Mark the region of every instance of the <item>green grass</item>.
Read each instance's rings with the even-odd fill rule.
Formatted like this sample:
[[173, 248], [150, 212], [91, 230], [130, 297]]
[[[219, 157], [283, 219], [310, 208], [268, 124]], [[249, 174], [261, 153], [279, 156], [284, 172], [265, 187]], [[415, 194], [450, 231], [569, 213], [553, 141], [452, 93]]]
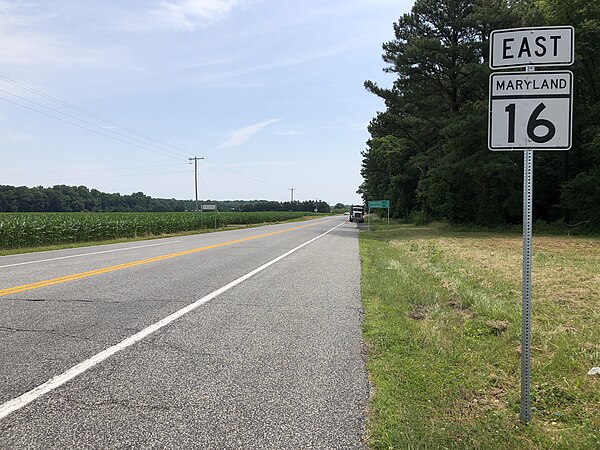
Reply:
[[205, 213], [200, 214], [187, 212], [189, 213], [0, 213], [0, 251], [25, 250], [30, 251], [41, 248], [63, 248], [84, 243], [103, 243], [200, 232], [227, 227], [279, 222], [294, 220], [323, 215], [303, 212], [257, 212], [249, 213], [239, 212]]
[[512, 234], [457, 232], [446, 226], [418, 227], [394, 224], [388, 233], [384, 225], [375, 223], [375, 232], [360, 234], [365, 316], [363, 330], [369, 349], [368, 368], [374, 391], [370, 404], [369, 443], [373, 449], [425, 449], [454, 448], [475, 449], [600, 448], [600, 377], [586, 375], [589, 368], [600, 365], [600, 242], [597, 238], [544, 236], [534, 235], [532, 390], [533, 419], [528, 427], [519, 422], [520, 370], [520, 300], [521, 238]]

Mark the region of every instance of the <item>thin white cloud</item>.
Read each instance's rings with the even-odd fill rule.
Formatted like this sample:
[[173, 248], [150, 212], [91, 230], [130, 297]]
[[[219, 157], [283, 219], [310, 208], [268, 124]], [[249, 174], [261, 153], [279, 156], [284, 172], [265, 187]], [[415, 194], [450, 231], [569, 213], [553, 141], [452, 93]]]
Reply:
[[172, 0], [160, 2], [159, 6], [147, 12], [146, 18], [142, 28], [149, 30], [160, 29], [170, 29], [178, 31], [193, 31], [198, 28], [226, 19], [234, 9], [246, 5], [250, 0]]
[[193, 66], [189, 65], [170, 69], [172, 73], [178, 74], [184, 70], [194, 74], [189, 76], [195, 83], [208, 84], [219, 83], [243, 77], [247, 83], [247, 76], [252, 74], [279, 70], [302, 65], [334, 57], [338, 55], [350, 53], [364, 45], [368, 41], [373, 39], [374, 33], [368, 33], [326, 46], [307, 50], [288, 57], [284, 56], [267, 61], [258, 63], [254, 60], [238, 58], [233, 58], [229, 60], [216, 61], [214, 65], [216, 70], [190, 71]]
[[282, 136], [297, 136], [305, 134], [301, 131], [295, 130], [286, 130], [284, 131], [274, 131], [274, 134]]
[[[46, 66], [50, 65], [61, 68], [68, 67], [70, 71], [79, 66], [107, 67], [109, 61], [116, 61], [120, 54], [114, 45], [109, 48], [83, 44], [83, 40], [76, 37], [72, 28], [56, 26], [65, 10], [65, 6], [59, 3], [53, 7], [43, 8], [42, 4], [33, 1], [11, 2], [0, 0], [0, 66], [17, 67]], [[120, 65], [122, 61], [117, 61], [114, 65]]]
[[60, 66], [68, 64], [72, 67], [76, 65], [86, 65], [97, 66], [106, 65], [105, 61], [115, 57], [114, 53], [96, 49], [84, 49], [49, 34], [35, 33], [0, 33], [0, 43], [2, 47], [0, 54], [0, 63], [4, 66], [38, 66], [42, 64]]
[[241, 128], [231, 132], [229, 138], [224, 142], [217, 147], [222, 148], [237, 146], [243, 144], [249, 140], [249, 139], [268, 126], [272, 124], [280, 121], [282, 119], [271, 119], [259, 123]]
[[3, 29], [21, 28], [19, 29], [28, 28], [34, 26], [37, 22], [36, 16], [31, 14], [31, 11], [35, 10], [35, 5], [28, 2], [21, 2], [17, 3], [4, 0], [0, 0], [0, 27]]

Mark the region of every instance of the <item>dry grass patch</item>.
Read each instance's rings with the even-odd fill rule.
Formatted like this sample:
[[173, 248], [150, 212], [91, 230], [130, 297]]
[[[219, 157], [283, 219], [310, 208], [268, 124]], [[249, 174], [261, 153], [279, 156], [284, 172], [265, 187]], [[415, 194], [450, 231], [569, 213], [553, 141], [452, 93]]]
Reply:
[[[582, 311], [597, 311], [600, 307], [600, 240], [568, 237], [534, 237], [533, 252], [533, 294], [535, 299], [554, 303], [563, 307], [576, 308]], [[442, 239], [415, 239], [410, 241], [394, 240], [389, 243], [394, 246], [424, 249], [434, 247], [447, 258], [464, 262], [470, 265], [470, 269], [463, 272], [472, 274], [475, 269], [479, 272], [486, 272], [494, 279], [500, 279], [520, 289], [522, 260], [522, 239], [518, 237], [484, 237], [475, 239], [446, 237]], [[476, 274], [482, 285], [489, 286], [491, 282], [480, 274]], [[447, 285], [452, 285], [452, 280], [441, 280]]]
[[[417, 227], [399, 227], [389, 233], [384, 230], [361, 234], [361, 256], [363, 260], [363, 296], [366, 316], [365, 334], [371, 345], [370, 368], [376, 389], [373, 405], [377, 417], [391, 413], [412, 430], [395, 433], [392, 422], [371, 424], [372, 446], [379, 448], [600, 448], [600, 376], [588, 376], [586, 371], [600, 363], [600, 240], [557, 236], [534, 236], [533, 297], [532, 396], [533, 420], [529, 428], [519, 424], [521, 271], [522, 241], [520, 236], [463, 233], [432, 227], [419, 232]], [[386, 368], [383, 378], [377, 373], [380, 365]], [[430, 417], [424, 424], [419, 418]], [[403, 404], [396, 409], [393, 402]]]

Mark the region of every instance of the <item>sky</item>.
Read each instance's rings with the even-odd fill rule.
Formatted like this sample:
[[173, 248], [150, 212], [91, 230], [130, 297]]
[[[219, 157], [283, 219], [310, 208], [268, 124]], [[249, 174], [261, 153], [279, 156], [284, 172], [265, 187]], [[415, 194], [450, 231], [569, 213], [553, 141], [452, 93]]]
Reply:
[[198, 162], [199, 198], [221, 200], [250, 199], [289, 200], [293, 191], [294, 200], [320, 199], [332, 204], [361, 202], [356, 191], [363, 179], [360, 175], [361, 151], [366, 148], [368, 122], [385, 107], [382, 100], [363, 89], [365, 79], [389, 87], [394, 77], [383, 72], [382, 43], [393, 39], [393, 23], [413, 5], [411, 0], [175, 0], [117, 1], [101, 0], [0, 1], [0, 185], [26, 186], [83, 185], [106, 192], [143, 192], [154, 197], [186, 199], [194, 198], [194, 168], [188, 157], [204, 157]]

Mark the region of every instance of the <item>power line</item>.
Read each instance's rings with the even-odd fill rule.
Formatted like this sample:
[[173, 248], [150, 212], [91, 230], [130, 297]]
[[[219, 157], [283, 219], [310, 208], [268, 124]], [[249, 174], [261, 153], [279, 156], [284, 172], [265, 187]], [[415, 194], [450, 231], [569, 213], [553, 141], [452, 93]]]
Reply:
[[101, 116], [69, 103], [56, 97], [50, 95], [40, 90], [31, 87], [23, 83], [11, 79], [0, 74], [0, 79], [6, 82], [46, 98], [57, 103], [103, 122], [144, 138], [169, 147], [178, 151], [183, 155], [187, 156], [187, 152], [183, 149], [172, 144], [164, 142], [152, 137], [139, 132], [117, 122], [105, 118]]
[[55, 119], [69, 124], [77, 127], [109, 138], [118, 141], [126, 143], [130, 145], [138, 147], [161, 155], [180, 160], [180, 158], [175, 156], [171, 154], [161, 152], [133, 142], [123, 139], [117, 137], [70, 121], [36, 109], [8, 99], [0, 97], [0, 99], [7, 102], [38, 113]]
[[233, 170], [224, 166], [214, 163], [208, 163], [206, 164], [211, 165], [214, 167], [220, 168], [221, 170], [225, 170], [234, 174], [238, 176], [254, 182], [269, 186], [274, 187], [278, 189], [288, 189], [284, 187], [283, 186], [271, 183], [251, 177], [245, 174], [240, 173]]
[[124, 177], [148, 176], [172, 174], [188, 173], [192, 173], [189, 170], [187, 171], [178, 171], [162, 172], [146, 173], [130, 174], [108, 175], [104, 176], [84, 177], [86, 176], [80, 177], [67, 177], [67, 179], [72, 180], [76, 180], [99, 179], [105, 178]]
[[[100, 126], [91, 121], [83, 119], [37, 102], [34, 101], [13, 93], [0, 89], [0, 92], [7, 94], [25, 101], [49, 110], [81, 122], [90, 125], [94, 127], [98, 127]], [[170, 151], [161, 146], [141, 140], [113, 130], [108, 130], [104, 128], [100, 127], [101, 129], [106, 131], [106, 132], [115, 134], [122, 137], [139, 143], [143, 145], [153, 147], [167, 151]]]
[[[6, 102], [85, 130], [121, 142], [168, 157], [180, 159], [170, 153], [164, 153], [169, 150], [165, 146], [187, 155], [184, 150], [178, 147], [138, 132], [130, 128], [57, 98], [46, 93], [4, 76], [0, 75], [0, 79], [15, 86], [55, 102], [70, 109], [78, 112], [94, 119], [127, 131], [128, 133], [143, 137], [144, 139], [162, 144], [161, 146], [146, 142], [123, 133], [111, 130], [107, 130], [96, 123], [59, 110], [11, 92], [4, 90], [0, 90], [0, 92], [74, 120], [90, 126], [83, 125], [60, 117], [0, 96], [0, 99]], [[215, 164], [215, 165], [239, 178], [243, 178], [252, 182], [281, 189], [286, 189], [279, 185], [263, 181], [235, 171], [229, 168]], [[88, 127], [89, 126], [102, 129], [102, 131]]]
[[201, 183], [204, 187], [208, 195], [208, 198], [210, 199], [214, 198], [213, 197], [209, 190], [205, 181], [205, 177], [203, 177], [199, 179]]
[[[78, 174], [82, 172], [96, 172], [109, 171], [120, 170], [139, 169], [148, 168], [165, 167], [180, 166], [184, 163], [174, 164], [169, 164], [155, 165], [141, 166], [125, 167], [117, 168], [95, 169], [85, 169], [74, 171], [65, 171], [59, 172], [55, 171], [49, 172], [36, 172], [35, 175], [47, 175], [52, 174], [59, 175], [75, 173]], [[14, 172], [12, 173], [0, 173], [0, 176], [6, 177], [28, 175], [33, 175], [33, 172]]]
[[[93, 122], [75, 116], [7, 91], [1, 90], [0, 91], [12, 96], [62, 115], [94, 127], [101, 128], [102, 132], [76, 123], [2, 97], [0, 99], [7, 102], [77, 127], [130, 145], [172, 158], [179, 159], [171, 153], [166, 152], [174, 151], [186, 157], [188, 153], [182, 148], [139, 132], [131, 128], [67, 102], [51, 95], [5, 76], [0, 75], [0, 79], [8, 83], [57, 103], [65, 107], [96, 120], [141, 137], [148, 141], [156, 142], [161, 146], [153, 144], [116, 131], [108, 130]], [[213, 167], [217, 166], [239, 178], [263, 185], [269, 186], [279, 189], [286, 189], [285, 187], [254, 178], [248, 175], [237, 172], [227, 167], [214, 164]], [[228, 176], [221, 171], [222, 176]]]
[[282, 191], [278, 188], [275, 188], [270, 186], [266, 186], [260, 183], [256, 182], [251, 179], [247, 179], [230, 174], [220, 169], [215, 166], [213, 166], [211, 170], [221, 176], [233, 181], [246, 183], [246, 185], [249, 181], [252, 185], [264, 190], [265, 188], [271, 192], [278, 192]]

